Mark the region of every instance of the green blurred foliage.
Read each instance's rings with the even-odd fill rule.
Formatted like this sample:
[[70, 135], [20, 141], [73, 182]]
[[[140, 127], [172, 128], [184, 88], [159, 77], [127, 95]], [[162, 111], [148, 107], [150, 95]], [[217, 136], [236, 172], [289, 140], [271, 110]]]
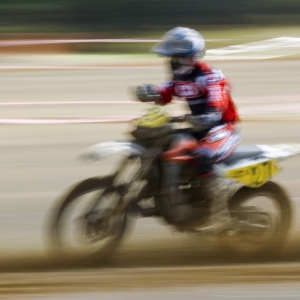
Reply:
[[92, 32], [100, 32], [113, 31], [124, 32], [129, 31], [133, 32], [158, 31], [165, 30], [175, 26], [208, 26], [235, 25], [298, 25], [300, 18], [300, 0], [209, 0], [181, 0], [150, 0], [111, 0], [107, 1], [93, 0], [8, 0], [0, 0], [0, 24], [1, 32]]

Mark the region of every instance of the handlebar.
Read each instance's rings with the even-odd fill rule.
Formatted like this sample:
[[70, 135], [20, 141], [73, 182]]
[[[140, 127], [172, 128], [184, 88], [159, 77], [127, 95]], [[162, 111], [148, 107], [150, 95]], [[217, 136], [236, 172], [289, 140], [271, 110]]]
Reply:
[[175, 116], [171, 117], [170, 123], [181, 123], [185, 121], [185, 115], [181, 115], [179, 116]]

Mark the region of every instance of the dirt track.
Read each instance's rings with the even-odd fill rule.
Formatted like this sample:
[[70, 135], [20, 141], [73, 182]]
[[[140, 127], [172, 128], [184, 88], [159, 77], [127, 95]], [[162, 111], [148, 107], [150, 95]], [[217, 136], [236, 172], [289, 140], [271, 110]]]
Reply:
[[[285, 250], [280, 258], [272, 262], [266, 260], [254, 265], [249, 261], [221, 257], [215, 252], [213, 241], [174, 234], [171, 229], [154, 220], [141, 220], [111, 262], [105, 266], [96, 267], [92, 262], [66, 262], [48, 256], [46, 240], [47, 219], [56, 199], [72, 184], [87, 177], [109, 173], [113, 169], [114, 160], [105, 160], [102, 165], [85, 165], [75, 160], [84, 148], [100, 141], [124, 138], [124, 133], [130, 129], [130, 125], [118, 124], [73, 124], [67, 125], [3, 125], [0, 134], [1, 162], [0, 240], [2, 248], [0, 255], [0, 294], [4, 297], [15, 294], [91, 291], [127, 291], [137, 288], [154, 290], [158, 288], [195, 286], [224, 283], [289, 282], [299, 280], [300, 243], [297, 212], [300, 192], [299, 177], [300, 158], [296, 157], [284, 163], [284, 171], [275, 179], [287, 189], [293, 200], [295, 211], [293, 226]], [[270, 110], [260, 113], [258, 123], [253, 114], [246, 114], [246, 109], [270, 104], [297, 103], [300, 92], [298, 81], [300, 61], [216, 63], [233, 82], [235, 89], [234, 95], [241, 110], [245, 108], [245, 121], [243, 125], [244, 144], [267, 144], [300, 141], [299, 123], [287, 122], [291, 119], [299, 120], [300, 113], [296, 109], [288, 111]], [[160, 82], [165, 76], [161, 68], [156, 69], [79, 71], [55, 71], [13, 72], [0, 74], [2, 102], [51, 101], [125, 100], [132, 99], [127, 87], [146, 82]], [[77, 105], [2, 106], [0, 118], [92, 118], [100, 116], [138, 114], [143, 112], [144, 107], [140, 105]], [[175, 105], [171, 108], [174, 112], [182, 109], [181, 105]]]

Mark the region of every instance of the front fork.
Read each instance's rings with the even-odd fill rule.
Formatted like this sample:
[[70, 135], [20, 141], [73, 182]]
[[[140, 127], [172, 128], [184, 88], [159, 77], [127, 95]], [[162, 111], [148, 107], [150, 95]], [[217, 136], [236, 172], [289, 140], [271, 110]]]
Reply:
[[[142, 188], [143, 182], [150, 170], [152, 166], [155, 159], [154, 157], [145, 158], [141, 161], [142, 157], [127, 157], [120, 163], [119, 167], [112, 180], [113, 184], [113, 190], [119, 194], [120, 198], [117, 204], [111, 212], [111, 215], [123, 214], [125, 210], [132, 212], [133, 205], [137, 203], [142, 198], [138, 199]], [[97, 207], [98, 201], [93, 205], [93, 208]], [[142, 165], [138, 166], [139, 162]]]

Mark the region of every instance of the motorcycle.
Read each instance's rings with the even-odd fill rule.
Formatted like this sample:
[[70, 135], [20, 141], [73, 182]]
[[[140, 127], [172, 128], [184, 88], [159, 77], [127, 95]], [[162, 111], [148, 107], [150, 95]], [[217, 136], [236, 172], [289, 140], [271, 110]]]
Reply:
[[[256, 145], [241, 145], [229, 156], [214, 166], [214, 172], [226, 183], [228, 195], [228, 205], [232, 220], [232, 227], [216, 234], [206, 229], [210, 213], [210, 205], [201, 189], [201, 184], [194, 160], [190, 153], [183, 146], [180, 153], [172, 151], [177, 144], [187, 145], [194, 139], [191, 126], [182, 126], [185, 121], [184, 116], [171, 117], [159, 106], [153, 105], [139, 121], [132, 134], [133, 139], [126, 141], [113, 141], [96, 144], [88, 148], [81, 156], [85, 160], [93, 162], [118, 154], [123, 156], [114, 174], [108, 176], [90, 178], [76, 184], [58, 202], [58, 207], [52, 214], [50, 229], [51, 241], [58, 253], [83, 257], [89, 256], [105, 262], [113, 253], [123, 238], [131, 220], [140, 217], [157, 217], [180, 232], [190, 233], [196, 236], [209, 236], [216, 237], [221, 251], [230, 250], [230, 255], [253, 257], [268, 256], [280, 252], [284, 244], [292, 218], [292, 205], [289, 197], [281, 186], [269, 180], [281, 171], [280, 162], [293, 156], [300, 154], [300, 144]], [[186, 207], [191, 208], [188, 214], [181, 213]]]

